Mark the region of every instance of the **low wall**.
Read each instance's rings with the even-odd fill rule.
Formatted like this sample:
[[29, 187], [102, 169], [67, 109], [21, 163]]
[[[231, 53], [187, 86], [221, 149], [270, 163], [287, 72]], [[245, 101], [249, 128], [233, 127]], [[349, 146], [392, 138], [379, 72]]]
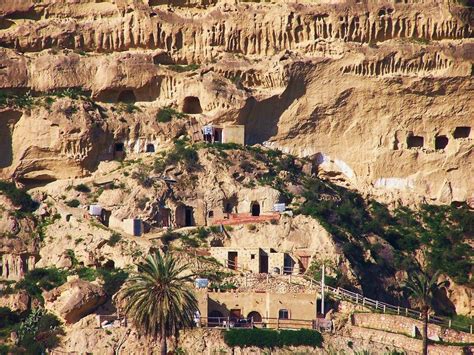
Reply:
[[[418, 321], [414, 319], [396, 315], [381, 314], [373, 313], [354, 313], [352, 316], [352, 324], [355, 326], [374, 329], [378, 329], [396, 333], [401, 333], [410, 336], [412, 335], [413, 327], [416, 327], [421, 333], [422, 325], [422, 321]], [[432, 339], [438, 338], [446, 342], [467, 343], [474, 343], [474, 334], [459, 332], [452, 329], [446, 329], [434, 324], [429, 324], [428, 331], [428, 337]]]
[[[382, 330], [370, 329], [353, 326], [351, 327], [350, 336], [355, 339], [364, 339], [369, 342], [382, 343], [397, 349], [402, 349], [411, 354], [421, 353], [422, 347], [422, 340], [411, 338], [405, 335], [390, 333]], [[453, 346], [433, 344], [428, 346], [428, 355], [463, 355], [473, 350], [472, 347]]]

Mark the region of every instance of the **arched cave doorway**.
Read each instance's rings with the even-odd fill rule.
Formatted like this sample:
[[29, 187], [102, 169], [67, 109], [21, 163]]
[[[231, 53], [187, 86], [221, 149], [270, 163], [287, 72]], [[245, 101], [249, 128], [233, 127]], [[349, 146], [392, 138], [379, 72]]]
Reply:
[[253, 202], [251, 206], [251, 215], [254, 216], [259, 216], [260, 214], [260, 204], [257, 202]]
[[136, 102], [136, 98], [134, 93], [133, 90], [125, 90], [119, 93], [118, 100], [119, 102], [130, 103], [134, 103]]
[[156, 65], [162, 64], [163, 65], [169, 65], [173, 64], [173, 61], [169, 54], [165, 52], [161, 53], [159, 53], [154, 56], [153, 57], [153, 63]]
[[249, 313], [247, 317], [249, 319], [254, 323], [261, 323], [262, 321], [262, 317], [260, 313], [256, 311], [253, 311]]
[[155, 148], [153, 144], [147, 144], [146, 148], [146, 152], [150, 153], [154, 153], [155, 152]]
[[449, 141], [449, 139], [445, 136], [436, 136], [435, 139], [435, 149], [440, 150], [438, 149], [443, 149], [448, 145]]
[[202, 113], [202, 109], [201, 107], [199, 98], [194, 96], [189, 96], [184, 99], [183, 103], [182, 112], [188, 114], [197, 114]]

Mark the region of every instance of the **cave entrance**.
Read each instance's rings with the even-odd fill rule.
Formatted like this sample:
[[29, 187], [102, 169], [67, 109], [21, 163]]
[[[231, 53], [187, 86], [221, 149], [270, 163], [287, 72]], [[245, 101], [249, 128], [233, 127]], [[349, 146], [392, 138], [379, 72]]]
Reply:
[[118, 159], [120, 160], [124, 158], [125, 156], [125, 150], [124, 143], [120, 142], [114, 144], [114, 159]]
[[186, 207], [185, 210], [185, 225], [186, 227], [195, 225], [194, 224], [193, 211], [194, 210], [190, 207]]
[[150, 153], [154, 153], [155, 152], [155, 148], [153, 144], [147, 144], [146, 148], [146, 152]]
[[158, 217], [158, 223], [160, 227], [164, 228], [168, 228], [171, 224], [171, 212], [169, 208], [166, 208], [160, 207]]
[[102, 266], [106, 269], [111, 270], [115, 269], [115, 262], [113, 260], [109, 260]]
[[22, 113], [17, 111], [4, 111], [1, 116], [0, 121], [0, 169], [8, 167], [12, 164], [13, 160], [13, 149], [12, 132], [14, 124], [22, 117]]
[[182, 112], [188, 114], [197, 114], [202, 113], [202, 109], [201, 107], [199, 98], [194, 96], [187, 96], [189, 97], [185, 97], [184, 102], [183, 100]]
[[153, 56], [153, 63], [156, 65], [170, 65], [174, 64], [174, 63], [172, 59], [168, 53], [160, 53]]
[[119, 102], [130, 103], [134, 103], [136, 102], [136, 98], [134, 93], [133, 90], [125, 90], [119, 93], [118, 100]]
[[251, 215], [254, 216], [259, 216], [260, 214], [260, 204], [257, 202], [253, 202], [251, 206]]
[[7, 121], [5, 120], [0, 120], [0, 137], [3, 137], [0, 140], [0, 168], [5, 168], [11, 165], [13, 161], [12, 137], [11, 131]]
[[469, 138], [470, 136], [471, 131], [471, 127], [463, 126], [465, 127], [456, 127], [454, 131], [453, 136], [456, 139], [465, 138]]
[[420, 148], [424, 146], [424, 138], [421, 136], [411, 136], [407, 137], [407, 144], [408, 148]]
[[186, 227], [193, 226], [195, 225], [194, 216], [194, 212], [192, 207], [184, 205], [181, 205], [176, 208], [175, 222], [178, 227]]
[[446, 136], [442, 135], [444, 136], [436, 136], [435, 139], [435, 149], [439, 150], [441, 149], [445, 149], [449, 142], [449, 140]]
[[251, 320], [251, 323], [261, 323], [262, 321], [262, 317], [260, 313], [256, 311], [252, 311], [248, 314], [247, 318]]

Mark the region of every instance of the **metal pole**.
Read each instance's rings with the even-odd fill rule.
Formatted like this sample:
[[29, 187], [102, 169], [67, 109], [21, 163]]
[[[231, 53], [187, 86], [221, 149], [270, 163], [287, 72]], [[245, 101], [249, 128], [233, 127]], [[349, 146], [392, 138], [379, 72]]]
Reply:
[[325, 297], [325, 266], [323, 263], [322, 268], [322, 276], [321, 285], [322, 283], [321, 290], [321, 313], [324, 317], [325, 311], [324, 303]]

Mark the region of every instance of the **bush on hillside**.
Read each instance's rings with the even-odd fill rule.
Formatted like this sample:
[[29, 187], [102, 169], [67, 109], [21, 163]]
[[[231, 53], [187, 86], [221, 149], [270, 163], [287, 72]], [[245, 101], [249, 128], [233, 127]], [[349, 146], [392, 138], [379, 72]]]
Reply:
[[15, 287], [17, 289], [23, 289], [27, 291], [31, 297], [38, 299], [41, 301], [43, 300], [42, 293], [44, 291], [48, 291], [60, 286], [66, 282], [68, 273], [69, 272], [52, 267], [50, 268], [39, 268], [29, 271], [22, 280], [17, 283]]
[[34, 211], [39, 206], [36, 202], [32, 200], [30, 195], [26, 192], [24, 190], [18, 189], [14, 183], [5, 181], [0, 181], [0, 192], [6, 195], [12, 202], [16, 206], [21, 206], [21, 212], [29, 213]]
[[231, 347], [248, 347], [271, 348], [289, 346], [302, 346], [321, 347], [323, 340], [321, 334], [316, 331], [307, 329], [293, 330], [282, 330], [260, 329], [257, 328], [253, 329], [232, 329], [224, 332], [224, 340], [227, 345]]

